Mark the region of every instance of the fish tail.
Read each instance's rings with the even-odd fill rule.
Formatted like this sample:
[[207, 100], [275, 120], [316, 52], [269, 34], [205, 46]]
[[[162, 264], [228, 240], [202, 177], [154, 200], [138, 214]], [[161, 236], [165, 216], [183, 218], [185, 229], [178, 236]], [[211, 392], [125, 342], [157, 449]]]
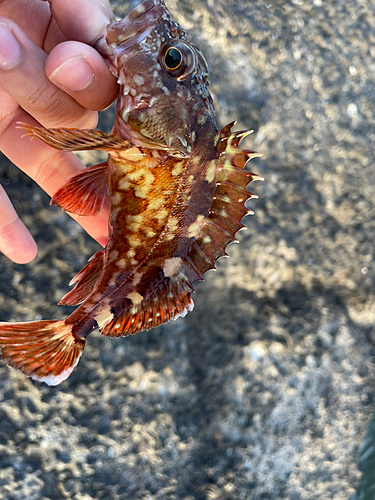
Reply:
[[66, 324], [65, 320], [59, 321], [36, 321], [24, 323], [0, 323], [0, 343], [2, 358], [8, 365], [19, 370], [24, 374], [39, 381], [43, 381], [49, 385], [56, 385], [68, 378], [79, 360], [85, 345], [85, 340], [74, 333], [70, 324]]

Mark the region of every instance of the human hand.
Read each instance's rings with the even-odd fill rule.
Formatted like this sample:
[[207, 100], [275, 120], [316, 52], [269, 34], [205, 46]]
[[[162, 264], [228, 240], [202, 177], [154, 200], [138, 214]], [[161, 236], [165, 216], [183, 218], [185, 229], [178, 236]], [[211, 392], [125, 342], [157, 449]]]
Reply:
[[[54, 150], [40, 141], [21, 138], [25, 131], [16, 128], [19, 121], [52, 128], [60, 127], [95, 128], [97, 121], [97, 111], [108, 106], [116, 98], [117, 88], [115, 79], [110, 73], [103, 58], [91, 47], [113, 17], [108, 0], [0, 0], [0, 150], [17, 166], [38, 183], [49, 195], [53, 195], [68, 177], [84, 167], [74, 154]], [[0, 185], [0, 251], [16, 263], [28, 263], [36, 256], [37, 248], [35, 241], [17, 215], [4, 189]], [[99, 215], [92, 217], [73, 216], [90, 235], [103, 245], [107, 242], [108, 206], [104, 206]]]

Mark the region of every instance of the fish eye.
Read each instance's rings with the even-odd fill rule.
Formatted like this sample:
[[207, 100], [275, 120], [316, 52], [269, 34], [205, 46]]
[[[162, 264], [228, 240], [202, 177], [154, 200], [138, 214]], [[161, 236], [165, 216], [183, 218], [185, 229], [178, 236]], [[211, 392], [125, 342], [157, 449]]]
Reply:
[[168, 70], [173, 71], [177, 70], [181, 65], [183, 60], [183, 56], [179, 49], [175, 47], [169, 47], [165, 53], [164, 58], [165, 64]]
[[196, 58], [193, 49], [186, 43], [181, 40], [173, 40], [162, 45], [159, 57], [159, 61], [162, 68], [168, 75], [178, 80], [183, 80], [193, 73], [196, 67]]

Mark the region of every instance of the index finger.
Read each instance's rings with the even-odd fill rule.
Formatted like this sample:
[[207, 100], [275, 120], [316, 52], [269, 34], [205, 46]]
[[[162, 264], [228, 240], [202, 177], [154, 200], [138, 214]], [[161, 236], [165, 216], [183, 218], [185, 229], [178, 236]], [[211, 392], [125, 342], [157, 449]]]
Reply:
[[13, 261], [20, 264], [24, 264], [29, 262], [35, 258], [37, 251], [37, 247], [35, 242], [31, 235], [23, 223], [19, 218], [2, 186], [0, 184], [0, 251]]
[[108, 0], [44, 0], [50, 3], [52, 13], [59, 27], [68, 40], [80, 41], [88, 44], [93, 45], [97, 39], [102, 33], [107, 24], [114, 20], [112, 10]]

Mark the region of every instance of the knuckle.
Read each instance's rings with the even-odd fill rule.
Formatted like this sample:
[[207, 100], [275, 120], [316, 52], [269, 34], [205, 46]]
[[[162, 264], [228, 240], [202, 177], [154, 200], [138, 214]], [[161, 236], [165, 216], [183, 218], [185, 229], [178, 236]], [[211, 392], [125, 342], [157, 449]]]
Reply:
[[34, 90], [34, 91], [28, 94], [27, 99], [27, 111], [40, 122], [45, 125], [50, 125], [53, 123], [59, 123], [66, 113], [66, 103], [62, 102], [63, 100], [61, 91], [49, 83], [43, 83]]

